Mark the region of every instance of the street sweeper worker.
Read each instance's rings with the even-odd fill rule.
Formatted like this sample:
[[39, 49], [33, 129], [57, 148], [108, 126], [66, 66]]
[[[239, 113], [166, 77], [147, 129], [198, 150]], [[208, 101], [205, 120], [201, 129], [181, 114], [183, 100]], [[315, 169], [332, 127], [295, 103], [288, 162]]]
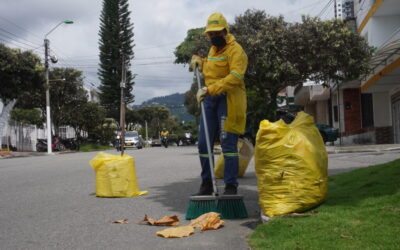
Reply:
[[[199, 104], [203, 101], [205, 112], [202, 117], [206, 117], [209, 132], [208, 133], [212, 148], [213, 143], [218, 135], [220, 140], [225, 163], [224, 174], [225, 189], [224, 194], [229, 195], [237, 194], [237, 189], [238, 185], [237, 178], [239, 163], [237, 144], [239, 136], [244, 133], [246, 118], [246, 94], [244, 78], [248, 62], [247, 56], [243, 49], [237, 42], [234, 36], [229, 33], [229, 26], [224, 16], [220, 13], [213, 13], [209, 17], [206, 25], [205, 34], [209, 39], [212, 45], [206, 59], [193, 54], [190, 66], [193, 71], [197, 66], [204, 76], [206, 86], [198, 90], [196, 97]], [[200, 126], [198, 145], [201, 167], [201, 175], [202, 181], [199, 192], [194, 195], [210, 195], [213, 191], [204, 127], [202, 120]]]

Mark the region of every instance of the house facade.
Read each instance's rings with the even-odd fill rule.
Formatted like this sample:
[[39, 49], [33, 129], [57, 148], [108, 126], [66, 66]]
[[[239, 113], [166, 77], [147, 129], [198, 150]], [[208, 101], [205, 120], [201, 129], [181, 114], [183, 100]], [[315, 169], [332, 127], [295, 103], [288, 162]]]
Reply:
[[304, 110], [314, 116], [317, 123], [327, 124], [339, 129], [341, 135], [340, 140], [341, 144], [362, 144], [375, 143], [379, 144], [400, 143], [400, 12], [400, 4], [398, 0], [353, 0], [353, 7], [347, 7], [354, 10], [354, 18], [349, 18], [349, 22], [355, 22], [357, 32], [367, 40], [370, 46], [376, 47], [376, 51], [370, 63], [371, 74], [364, 78], [338, 84], [331, 84], [326, 88], [317, 85], [305, 86], [295, 91], [295, 104], [304, 105]]

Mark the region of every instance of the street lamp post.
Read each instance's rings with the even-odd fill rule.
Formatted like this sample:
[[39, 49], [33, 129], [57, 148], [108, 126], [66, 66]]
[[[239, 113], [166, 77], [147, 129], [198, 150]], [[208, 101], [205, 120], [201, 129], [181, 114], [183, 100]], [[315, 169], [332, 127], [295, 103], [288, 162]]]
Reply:
[[50, 95], [49, 88], [50, 90], [49, 81], [49, 41], [47, 38], [47, 36], [62, 24], [73, 24], [73, 21], [69, 20], [64, 20], [58, 24], [48, 32], [45, 36], [44, 42], [45, 54], [45, 68], [46, 88], [46, 117], [47, 137], [47, 150], [48, 154], [52, 154], [52, 148], [51, 146], [52, 142], [51, 133], [52, 127], [51, 129], [50, 100]]

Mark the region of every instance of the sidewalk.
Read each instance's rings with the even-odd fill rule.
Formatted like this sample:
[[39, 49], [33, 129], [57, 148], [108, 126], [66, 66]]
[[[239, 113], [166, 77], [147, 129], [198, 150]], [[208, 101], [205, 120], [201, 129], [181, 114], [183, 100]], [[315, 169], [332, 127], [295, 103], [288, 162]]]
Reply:
[[[327, 149], [328, 154], [347, 153], [362, 152], [374, 152], [389, 151], [400, 150], [400, 144], [374, 144], [372, 145], [362, 145], [340, 146], [326, 146], [326, 151]], [[45, 152], [24, 152], [4, 151], [0, 151], [0, 159], [19, 157], [38, 156], [46, 156], [49, 155]], [[66, 151], [62, 152], [54, 152], [51, 154], [56, 154], [75, 153], [75, 151]]]
[[372, 145], [354, 145], [346, 146], [326, 146], [326, 151], [327, 149], [328, 154], [341, 153], [365, 152], [374, 152], [389, 151], [400, 150], [400, 144], [374, 144]]
[[[8, 151], [0, 151], [0, 159], [11, 158], [20, 157], [39, 156], [46, 156], [48, 155], [47, 152], [26, 152]], [[51, 156], [52, 155], [58, 154], [75, 153], [75, 151], [74, 151], [65, 151], [61, 152], [52, 152]]]

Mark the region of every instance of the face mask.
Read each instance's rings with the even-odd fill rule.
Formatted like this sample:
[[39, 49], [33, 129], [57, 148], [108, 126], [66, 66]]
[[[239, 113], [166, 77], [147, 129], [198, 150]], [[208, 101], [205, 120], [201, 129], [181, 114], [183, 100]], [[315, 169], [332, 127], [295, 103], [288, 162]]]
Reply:
[[219, 47], [224, 47], [226, 44], [226, 42], [223, 36], [216, 36], [212, 38], [211, 37], [211, 41], [212, 45]]

